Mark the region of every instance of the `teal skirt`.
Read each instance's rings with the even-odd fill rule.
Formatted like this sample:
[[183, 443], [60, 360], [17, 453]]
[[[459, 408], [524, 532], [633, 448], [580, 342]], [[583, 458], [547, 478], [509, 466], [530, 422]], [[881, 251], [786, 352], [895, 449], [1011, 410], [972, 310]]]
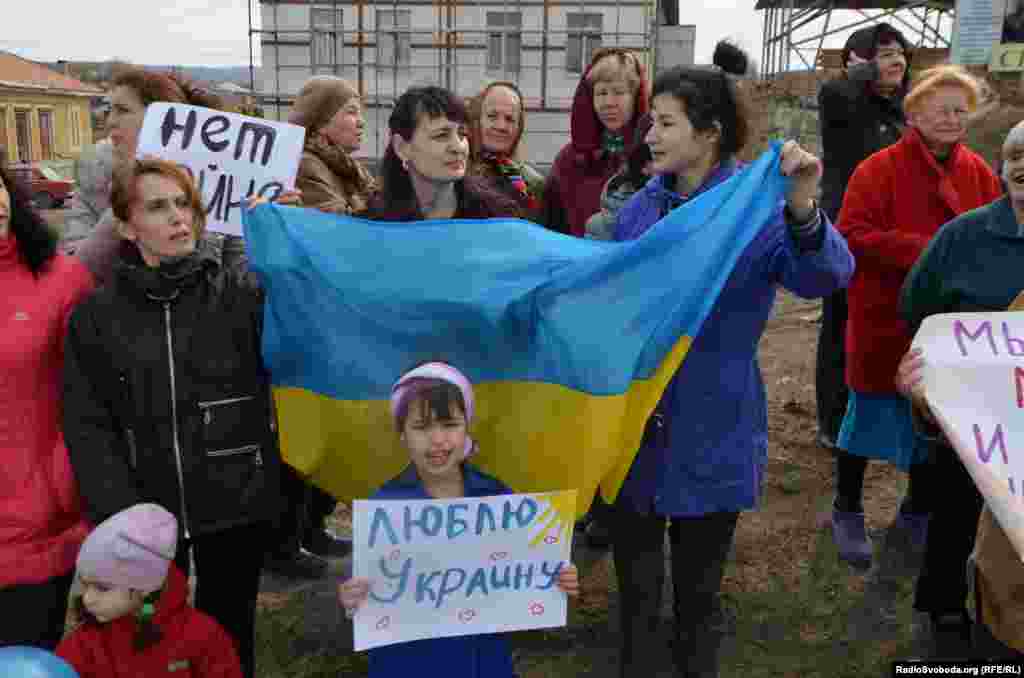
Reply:
[[905, 471], [912, 465], [926, 461], [928, 454], [928, 444], [916, 434], [913, 424], [910, 401], [900, 396], [870, 394], [851, 390], [846, 411], [839, 434], [837, 444], [840, 449], [855, 455], [889, 462]]

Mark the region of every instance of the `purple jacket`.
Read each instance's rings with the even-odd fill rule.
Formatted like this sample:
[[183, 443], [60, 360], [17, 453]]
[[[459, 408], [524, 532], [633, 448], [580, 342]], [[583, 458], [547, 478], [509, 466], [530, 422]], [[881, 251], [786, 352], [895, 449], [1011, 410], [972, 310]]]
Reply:
[[[778, 220], [766, 226], [744, 250], [683, 362], [664, 393], [656, 411], [665, 419], [662, 429], [651, 424], [618, 498], [634, 511], [672, 516], [693, 516], [722, 511], [731, 512], [754, 508], [758, 502], [767, 455], [767, 414], [765, 392], [756, 351], [780, 284], [803, 298], [823, 297], [847, 285], [855, 263], [845, 241], [822, 214], [823, 225], [810, 246], [798, 247], [785, 222], [781, 203]], [[703, 186], [686, 198], [665, 188], [665, 175], [653, 178], [620, 210], [615, 231], [616, 241], [637, 238], [675, 206], [735, 175], [742, 169], [730, 160], [715, 170]]]

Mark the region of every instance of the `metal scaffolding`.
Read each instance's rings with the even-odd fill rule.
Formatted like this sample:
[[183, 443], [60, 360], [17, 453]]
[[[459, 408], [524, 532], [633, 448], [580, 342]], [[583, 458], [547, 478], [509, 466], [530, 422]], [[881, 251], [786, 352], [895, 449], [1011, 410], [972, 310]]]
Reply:
[[946, 48], [950, 46], [955, 0], [758, 0], [755, 8], [764, 12], [761, 69], [762, 77], [771, 78], [794, 69], [816, 69], [826, 38], [859, 27], [886, 20], [903, 32], [915, 47]]
[[[393, 102], [411, 85], [434, 84], [444, 86], [465, 97], [477, 93], [483, 83], [496, 80], [512, 80], [522, 89], [529, 116], [531, 145], [560, 147], [567, 130], [567, 111], [580, 76], [594, 47], [617, 46], [635, 51], [648, 63], [653, 59], [652, 31], [658, 20], [655, 0], [604, 0], [598, 3], [574, 0], [249, 0], [250, 79], [266, 116], [284, 119], [303, 81], [316, 74], [333, 74], [349, 80], [361, 91], [370, 131], [368, 154], [378, 155], [382, 147], [385, 123]], [[540, 141], [545, 133], [552, 139]]]

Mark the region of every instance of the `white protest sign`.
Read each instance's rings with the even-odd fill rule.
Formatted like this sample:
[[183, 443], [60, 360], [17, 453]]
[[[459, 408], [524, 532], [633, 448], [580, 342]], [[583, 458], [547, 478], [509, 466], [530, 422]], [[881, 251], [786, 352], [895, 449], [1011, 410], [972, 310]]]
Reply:
[[370, 596], [354, 617], [354, 646], [356, 650], [421, 639], [564, 626], [567, 618], [567, 599], [557, 584], [558, 571], [569, 562], [576, 491], [442, 500], [355, 500], [353, 513], [354, 575], [371, 580]]
[[299, 126], [179, 103], [157, 102], [147, 106], [136, 153], [137, 157], [154, 156], [175, 162], [187, 169], [195, 180], [207, 213], [207, 226], [210, 230], [237, 235], [242, 235], [241, 207], [247, 196], [253, 194], [273, 198], [283, 191], [293, 188], [304, 144], [305, 129]]
[[912, 343], [923, 351], [925, 361], [924, 386], [927, 400], [938, 422], [974, 480], [995, 517], [1020, 555], [1024, 558], [1024, 312], [940, 314], [926, 318]]

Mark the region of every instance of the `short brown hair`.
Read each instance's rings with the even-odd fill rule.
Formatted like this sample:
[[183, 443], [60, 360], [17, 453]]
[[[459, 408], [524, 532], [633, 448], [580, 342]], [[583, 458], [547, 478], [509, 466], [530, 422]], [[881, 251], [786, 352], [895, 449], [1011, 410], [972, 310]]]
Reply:
[[966, 93], [968, 100], [968, 108], [972, 112], [976, 109], [980, 98], [980, 87], [978, 81], [960, 65], [944, 64], [923, 71], [915, 78], [910, 90], [904, 99], [903, 106], [905, 113], [911, 113], [918, 108], [922, 100], [930, 96], [937, 89], [941, 87], [954, 87], [959, 88]]
[[328, 124], [337, 112], [343, 108], [352, 98], [359, 99], [359, 92], [351, 83], [337, 76], [320, 75], [311, 77], [302, 87], [288, 117], [289, 122], [306, 128], [308, 138]]
[[130, 223], [132, 206], [139, 200], [138, 180], [145, 175], [159, 175], [169, 179], [182, 188], [194, 213], [193, 227], [197, 240], [206, 228], [206, 213], [202, 204], [201, 196], [191, 176], [180, 166], [172, 162], [151, 157], [135, 160], [115, 172], [111, 195], [111, 207], [114, 214], [120, 221]]

